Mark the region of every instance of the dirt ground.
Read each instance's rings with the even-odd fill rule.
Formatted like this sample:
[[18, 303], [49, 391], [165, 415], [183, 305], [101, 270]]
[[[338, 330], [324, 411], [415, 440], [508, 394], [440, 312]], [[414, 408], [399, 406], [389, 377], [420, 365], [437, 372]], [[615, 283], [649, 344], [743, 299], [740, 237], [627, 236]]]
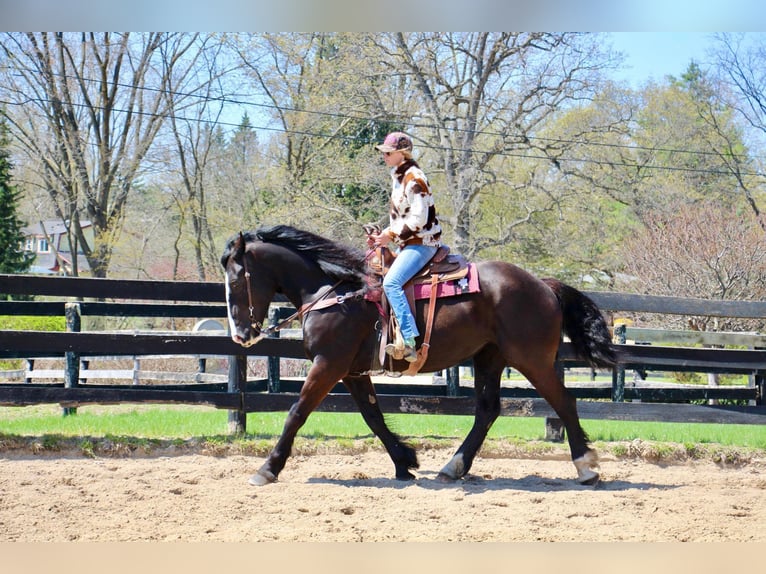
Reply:
[[136, 541], [236, 542], [245, 541], [347, 542], [388, 541], [592, 541], [716, 541], [743, 542], [766, 541], [766, 461], [755, 460], [731, 469], [708, 461], [661, 465], [644, 461], [601, 456], [602, 482], [594, 488], [575, 484], [575, 471], [564, 450], [536, 458], [478, 457], [467, 479], [448, 485], [436, 480], [436, 474], [453, 453], [451, 449], [435, 448], [419, 451], [421, 465], [415, 481], [402, 483], [393, 479], [393, 465], [381, 449], [352, 454], [327, 453], [291, 456], [277, 483], [263, 487], [249, 487], [247, 480], [263, 459], [239, 454], [211, 455], [198, 452], [160, 452], [110, 457], [89, 457], [76, 453], [0, 452], [0, 542], [83, 541], [117, 542]]

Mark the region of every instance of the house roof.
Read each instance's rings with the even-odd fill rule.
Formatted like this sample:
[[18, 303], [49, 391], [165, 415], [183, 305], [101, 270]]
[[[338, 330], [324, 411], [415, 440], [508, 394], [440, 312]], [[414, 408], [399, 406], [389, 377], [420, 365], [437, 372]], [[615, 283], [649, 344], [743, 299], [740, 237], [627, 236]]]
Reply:
[[[45, 236], [41, 224], [45, 226], [45, 231], [49, 235], [61, 235], [67, 233], [65, 222], [61, 220], [48, 220], [36, 223], [22, 228], [21, 231], [26, 236], [34, 235], [37, 236]], [[90, 227], [92, 222], [88, 221], [81, 221], [80, 224], [83, 229]]]

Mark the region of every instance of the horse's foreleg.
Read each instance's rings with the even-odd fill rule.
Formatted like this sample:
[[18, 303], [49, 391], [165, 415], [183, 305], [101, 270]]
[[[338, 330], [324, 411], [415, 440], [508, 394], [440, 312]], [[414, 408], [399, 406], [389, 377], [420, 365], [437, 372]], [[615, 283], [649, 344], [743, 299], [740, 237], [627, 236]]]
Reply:
[[476, 403], [474, 423], [466, 438], [453, 457], [441, 470], [438, 476], [439, 480], [456, 480], [468, 473], [475, 457], [482, 445], [490, 428], [499, 415], [500, 411], [500, 379], [505, 363], [497, 347], [493, 346], [487, 346], [474, 357], [474, 367]]
[[376, 393], [370, 377], [366, 376], [346, 377], [343, 381], [357, 405], [366, 423], [374, 433], [381, 440], [395, 465], [396, 478], [400, 480], [411, 480], [416, 477], [408, 471], [419, 466], [414, 448], [402, 442], [389, 428], [386, 423], [382, 412], [378, 403]]
[[256, 486], [262, 486], [271, 483], [276, 482], [278, 475], [284, 467], [287, 459], [289, 457], [294, 439], [298, 431], [305, 422], [308, 415], [306, 405], [301, 403], [300, 398], [299, 401], [293, 404], [288, 412], [281, 436], [264, 463], [255, 474], [250, 477], [249, 484]]
[[295, 437], [309, 416], [319, 405], [339, 379], [340, 373], [334, 372], [320, 359], [316, 358], [301, 389], [298, 401], [292, 405], [288, 413], [281, 436], [265, 462], [257, 472], [249, 480], [251, 485], [259, 486], [275, 482], [285, 463], [290, 454]]

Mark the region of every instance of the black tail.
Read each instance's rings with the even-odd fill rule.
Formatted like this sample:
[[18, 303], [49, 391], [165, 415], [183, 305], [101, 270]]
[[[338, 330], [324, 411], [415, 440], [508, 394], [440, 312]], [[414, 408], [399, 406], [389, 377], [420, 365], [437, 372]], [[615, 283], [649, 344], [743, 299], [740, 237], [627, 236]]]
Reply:
[[555, 279], [547, 278], [543, 280], [554, 292], [558, 298], [563, 312], [563, 331], [568, 336], [577, 355], [585, 360], [594, 368], [604, 368], [613, 367], [617, 362], [617, 352], [612, 343], [610, 331], [600, 310], [592, 300], [580, 291]]

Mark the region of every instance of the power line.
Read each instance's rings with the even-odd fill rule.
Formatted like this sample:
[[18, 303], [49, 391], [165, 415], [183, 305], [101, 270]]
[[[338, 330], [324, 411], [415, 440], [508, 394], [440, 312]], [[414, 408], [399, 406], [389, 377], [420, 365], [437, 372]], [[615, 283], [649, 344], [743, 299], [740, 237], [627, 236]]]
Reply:
[[[137, 89], [152, 92], [188, 98], [195, 98], [206, 102], [218, 102], [223, 104], [242, 105], [282, 111], [330, 117], [340, 119], [360, 121], [375, 121], [370, 117], [355, 116], [338, 112], [331, 112], [316, 110], [307, 110], [290, 106], [283, 106], [272, 103], [263, 103], [240, 99], [229, 96], [212, 97], [195, 93], [172, 90], [165, 90], [148, 86], [138, 86]], [[556, 143], [585, 145], [599, 147], [628, 149], [638, 151], [687, 154], [699, 156], [718, 156], [716, 152], [670, 148], [661, 148], [627, 144], [596, 142], [585, 142], [567, 139], [525, 135], [526, 140]], [[473, 135], [486, 136], [507, 137], [504, 133], [488, 130], [471, 130], [463, 128], [454, 128], [455, 133], [469, 133]], [[103, 80], [96, 80], [91, 78], [60, 73], [56, 73], [52, 75], [68, 80], [77, 79], [87, 83], [103, 83]], [[166, 118], [173, 117], [190, 121], [198, 121], [236, 127], [240, 125], [229, 122], [222, 122], [197, 118], [190, 119], [181, 116], [165, 115]], [[113, 82], [107, 80], [105, 85], [134, 89], [132, 84], [121, 82]], [[412, 128], [437, 129], [433, 124], [411, 123]], [[294, 133], [289, 129], [279, 128], [260, 127], [256, 129]], [[22, 70], [28, 72], [36, 72], [30, 69], [18, 66], [14, 68], [4, 67], [5, 71]], [[748, 157], [741, 154], [733, 154], [733, 157]], [[43, 102], [50, 103], [50, 100], [37, 99]], [[112, 110], [126, 113], [127, 110]], [[161, 114], [149, 114], [144, 115], [159, 116]], [[0, 102], [13, 105], [13, 102]], [[28, 98], [27, 102], [36, 101]], [[316, 134], [318, 138], [323, 136]]]
[[[456, 151], [467, 151], [478, 154], [492, 153], [499, 156], [573, 163], [585, 163], [615, 167], [623, 167], [720, 175], [731, 175], [730, 171], [705, 168], [645, 164], [641, 165], [622, 161], [602, 160], [591, 158], [574, 158], [562, 156], [555, 157], [503, 150], [502, 152], [484, 150], [452, 148]], [[316, 110], [307, 110], [289, 106], [282, 106], [272, 103], [260, 103], [228, 96], [212, 97], [191, 92], [173, 91], [140, 85], [139, 89], [157, 93], [197, 99], [204, 103], [216, 103], [260, 108], [364, 122], [375, 122], [374, 118]], [[656, 148], [640, 145], [599, 142], [588, 142], [558, 138], [524, 135], [525, 140], [568, 145], [589, 146], [656, 153], [683, 154], [694, 156], [719, 156], [714, 152], [668, 148]], [[112, 108], [112, 112], [165, 118], [174, 118], [178, 120], [203, 123], [236, 128], [242, 124], [202, 118], [190, 118], [178, 115]], [[349, 141], [359, 141], [359, 137], [338, 135], [330, 135], [309, 131], [269, 126], [251, 126], [255, 130], [277, 132], [294, 135], [327, 139], [341, 139]], [[470, 130], [462, 128], [454, 128], [455, 133], [470, 133], [475, 136], [499, 137], [506, 138], [506, 134], [490, 130]], [[30, 103], [51, 104], [53, 100], [45, 98], [28, 98], [22, 102], [0, 101], [0, 105], [13, 106], [22, 106]], [[105, 107], [69, 102], [75, 107], [104, 110]], [[410, 123], [411, 128], [436, 129], [433, 124]], [[763, 173], [747, 171], [740, 175], [763, 177]], [[428, 149], [445, 151], [443, 146], [423, 145]], [[111, 85], [133, 88], [132, 84], [107, 82]], [[88, 78], [78, 78], [86, 82], [101, 82]], [[65, 79], [75, 77], [64, 74], [56, 74]]]

